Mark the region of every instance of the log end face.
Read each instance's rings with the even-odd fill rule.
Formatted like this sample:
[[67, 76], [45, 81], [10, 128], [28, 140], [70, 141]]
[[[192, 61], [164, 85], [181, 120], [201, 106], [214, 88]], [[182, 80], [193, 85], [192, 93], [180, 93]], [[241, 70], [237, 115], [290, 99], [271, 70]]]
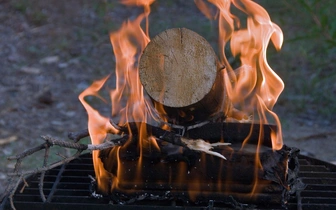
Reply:
[[217, 56], [209, 43], [202, 37], [196, 33], [188, 29], [182, 28], [173, 28], [165, 31], [154, 37], [145, 49], [141, 57], [139, 67], [140, 80], [148, 94], [156, 101], [168, 107], [185, 107], [198, 102], [204, 98], [211, 90], [216, 79], [217, 71]]

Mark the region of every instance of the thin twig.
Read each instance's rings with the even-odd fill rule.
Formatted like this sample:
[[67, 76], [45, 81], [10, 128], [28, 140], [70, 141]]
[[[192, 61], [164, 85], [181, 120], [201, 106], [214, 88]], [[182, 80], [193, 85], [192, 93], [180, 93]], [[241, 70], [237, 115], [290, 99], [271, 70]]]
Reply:
[[35, 153], [36, 152], [41, 150], [45, 148], [44, 144], [42, 144], [40, 145], [35, 147], [27, 150], [22, 153], [15, 156], [8, 157], [7, 159], [10, 160], [17, 160], [16, 165], [15, 163], [14, 171], [17, 172], [21, 164], [23, 158], [24, 158]]
[[35, 174], [47, 171], [54, 168], [64, 164], [68, 163], [73, 160], [77, 158], [83, 151], [79, 150], [76, 154], [66, 158], [58, 161], [54, 163], [44, 167], [40, 167], [35, 169], [26, 171], [13, 173], [9, 173], [9, 176], [15, 176], [28, 175]]
[[66, 158], [66, 156], [60, 153], [56, 153], [56, 155], [64, 159]]
[[[24, 178], [33, 174], [41, 173], [40, 174], [39, 190], [42, 201], [45, 202], [46, 198], [43, 191], [43, 184], [44, 180], [45, 172], [56, 167], [66, 164], [79, 157], [82, 153], [84, 151], [102, 150], [106, 149], [111, 148], [117, 145], [122, 145], [131, 138], [132, 135], [128, 135], [129, 129], [122, 130], [122, 127], [118, 127], [124, 135], [119, 138], [110, 140], [98, 145], [90, 144], [86, 144], [78, 143], [81, 139], [89, 135], [87, 130], [82, 131], [78, 133], [69, 134], [70, 139], [74, 140], [74, 142], [65, 141], [56, 139], [50, 136], [41, 136], [44, 141], [44, 143], [33, 148], [27, 150], [15, 156], [9, 157], [8, 160], [16, 160], [16, 164], [13, 173], [9, 174], [11, 178], [10, 182], [6, 190], [5, 196], [8, 195], [10, 203], [12, 209], [16, 209], [14, 205], [13, 200], [14, 195], [22, 181], [24, 184], [22, 190], [28, 185]], [[45, 150], [44, 160], [42, 167], [32, 170], [22, 171], [24, 172], [19, 171], [20, 166], [23, 159], [41, 150]], [[186, 147], [179, 136], [175, 135], [175, 132], [160, 129], [148, 126], [149, 127], [153, 136], [159, 136], [161, 140], [177, 145], [181, 146]], [[73, 156], [65, 157], [58, 161], [48, 165], [48, 163], [50, 148], [55, 145], [65, 148], [75, 149], [76, 152]], [[129, 125], [133, 135], [133, 130], [137, 130], [135, 128], [136, 124], [127, 124]]]
[[24, 180], [22, 180], [24, 184], [23, 185], [20, 191], [20, 193], [23, 193], [24, 189], [29, 186], [25, 178], [21, 178]]
[[[68, 134], [68, 138], [72, 140], [76, 143], [82, 139], [89, 136], [90, 135], [88, 129], [85, 129], [78, 132], [69, 132]], [[117, 130], [118, 130], [117, 132], [109, 130], [106, 132], [113, 134], [121, 134], [123, 129], [123, 127], [121, 127], [117, 124], [111, 119], [110, 118], [110, 122], [112, 126], [113, 127]]]
[[84, 129], [84, 130], [77, 132], [69, 132], [68, 134], [68, 138], [72, 140], [77, 143], [79, 141], [83, 138], [87, 137], [89, 136], [89, 132], [88, 129]]
[[[43, 186], [45, 174], [45, 171], [44, 171], [42, 172], [41, 172], [39, 184], [39, 189], [40, 195], [42, 199], [43, 202], [46, 202], [46, 197], [43, 191]], [[50, 146], [47, 144], [45, 144], [45, 154], [43, 163], [43, 167], [46, 167], [48, 162], [49, 153], [50, 149]]]
[[22, 153], [19, 154], [15, 156], [8, 157], [8, 161], [9, 160], [21, 159], [34, 153], [43, 149], [44, 149], [44, 144], [42, 144], [40, 145], [35, 147], [27, 150]]
[[[69, 144], [68, 143], [61, 140], [57, 140], [53, 138], [48, 136], [44, 136], [44, 137], [47, 142], [51, 142], [55, 145], [63, 146], [64, 147], [77, 149], [77, 153], [75, 155], [68, 157], [49, 165], [32, 170], [21, 172], [17, 172], [11, 173], [8, 175], [13, 176], [17, 176], [29, 174], [34, 174], [42, 172], [47, 171], [63, 164], [69, 163], [71, 161], [77, 158], [82, 152], [86, 150], [90, 151], [97, 150], [102, 150], [113, 147], [116, 145], [115, 143], [108, 141], [104, 143], [97, 145], [91, 145], [93, 144], [85, 145], [87, 149], [81, 149], [81, 148], [84, 144], [73, 143]], [[128, 137], [129, 136], [124, 136], [116, 140], [117, 141], [125, 142], [125, 138], [127, 141]]]
[[52, 137], [48, 136], [41, 136], [48, 144], [53, 145], [57, 145], [62, 147], [75, 149], [80, 150], [86, 150], [88, 147], [89, 146], [85, 144], [69, 142], [61, 140], [58, 140]]
[[[24, 184], [21, 190], [22, 192], [26, 186], [28, 186], [27, 182], [25, 181], [25, 177], [34, 174], [40, 173], [39, 190], [42, 201], [45, 202], [46, 198], [43, 191], [43, 184], [44, 180], [45, 172], [49, 170], [64, 164], [68, 163], [77, 158], [81, 155], [83, 151], [101, 150], [113, 147], [116, 145], [125, 143], [129, 137], [128, 135], [125, 135], [120, 138], [105, 142], [101, 144], [97, 145], [89, 145], [78, 143], [69, 142], [61, 140], [56, 139], [49, 136], [41, 136], [46, 142], [33, 148], [27, 150], [20, 154], [7, 158], [10, 160], [16, 160], [16, 164], [13, 173], [9, 174], [11, 178], [10, 182], [6, 190], [5, 194], [8, 196], [10, 203], [12, 209], [16, 209], [13, 202], [13, 197], [19, 186], [22, 181]], [[20, 172], [19, 170], [21, 163], [24, 158], [44, 149], [45, 151], [43, 166], [36, 169]], [[48, 165], [48, 162], [50, 149], [53, 145], [57, 145], [61, 147], [70, 148], [78, 151], [73, 155], [68, 157], [64, 157], [63, 159], [56, 162]], [[16, 181], [15, 177], [18, 178]]]
[[[33, 174], [41, 173], [46, 171], [64, 164], [68, 163], [73, 160], [79, 157], [83, 151], [84, 150], [78, 150], [74, 155], [66, 158], [48, 166], [43, 167], [35, 170], [26, 171], [21, 173], [9, 174], [12, 176], [19, 176], [19, 178], [16, 182], [12, 188], [11, 192], [10, 190], [9, 198], [11, 206], [12, 209], [15, 210], [15, 207], [13, 201], [13, 197], [18, 187], [21, 182], [21, 180], [24, 180], [24, 177]], [[41, 194], [41, 198], [43, 201], [43, 198]], [[26, 183], [25, 180], [24, 182]]]
[[9, 197], [11, 207], [13, 210], [17, 210], [16, 209], [13, 202], [13, 197], [15, 193], [16, 190], [21, 182], [21, 180], [24, 180], [24, 175], [20, 175], [19, 179], [18, 180], [15, 184], [13, 188], [10, 192]]

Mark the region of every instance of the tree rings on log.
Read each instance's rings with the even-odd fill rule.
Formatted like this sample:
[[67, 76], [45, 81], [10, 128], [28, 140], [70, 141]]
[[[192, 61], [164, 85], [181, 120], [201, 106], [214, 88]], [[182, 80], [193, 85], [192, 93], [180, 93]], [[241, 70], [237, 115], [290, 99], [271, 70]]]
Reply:
[[219, 110], [223, 100], [224, 88], [222, 74], [219, 73], [218, 66], [218, 59], [212, 47], [203, 37], [188, 29], [184, 28], [169, 29], [155, 36], [147, 46], [144, 51], [140, 59], [139, 68], [139, 74], [141, 82], [149, 96], [153, 99], [156, 105], [163, 105], [165, 111], [171, 121], [182, 123], [195, 120], [203, 120]]

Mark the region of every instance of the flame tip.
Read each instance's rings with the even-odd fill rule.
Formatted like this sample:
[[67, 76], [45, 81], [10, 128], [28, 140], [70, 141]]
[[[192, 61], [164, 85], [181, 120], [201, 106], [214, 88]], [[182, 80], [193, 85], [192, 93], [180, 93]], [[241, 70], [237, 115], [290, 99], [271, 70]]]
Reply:
[[[258, 119], [260, 124], [267, 124], [270, 117], [278, 126], [278, 130], [271, 133], [272, 145], [275, 151], [283, 146], [280, 120], [272, 109], [284, 87], [283, 81], [268, 65], [266, 57], [266, 50], [270, 40], [278, 51], [282, 48], [283, 40], [283, 34], [279, 26], [272, 22], [266, 10], [256, 3], [248, 0], [208, 0], [207, 3], [213, 4], [218, 9], [216, 14], [204, 0], [193, 0], [207, 18], [211, 20], [218, 19], [220, 41], [219, 45], [220, 51], [218, 63], [225, 66], [220, 72], [224, 79], [225, 93], [230, 104], [223, 107], [222, 112], [231, 114], [231, 117], [242, 122], [250, 122]], [[167, 116], [163, 107], [158, 106], [154, 107], [144, 96], [144, 91], [139, 78], [138, 70], [139, 56], [150, 40], [148, 30], [148, 16], [150, 12], [150, 5], [156, 0], [120, 0], [121, 3], [130, 6], [144, 6], [144, 12], [134, 19], [125, 21], [119, 30], [108, 33], [109, 35], [116, 61], [116, 88], [110, 92], [111, 104], [111, 115], [120, 117], [118, 124], [125, 124], [129, 122], [145, 122], [137, 125], [139, 139], [137, 143], [141, 154], [143, 147], [150, 145], [158, 149], [155, 139], [151, 136], [147, 137], [145, 123], [153, 119], [167, 121]], [[111, 74], [95, 82], [78, 96], [88, 114], [88, 124], [91, 140], [95, 145], [104, 142], [108, 131], [117, 132], [116, 127], [110, 123], [110, 118], [101, 115], [83, 99], [89, 95], [101, 98], [98, 93], [112, 73]], [[229, 41], [233, 57], [239, 55], [240, 67], [234, 70], [225, 54], [225, 48]], [[231, 11], [232, 5], [247, 14], [247, 28], [242, 28], [240, 21]], [[106, 176], [100, 161], [96, 161], [95, 170], [97, 176]], [[115, 188], [119, 185], [119, 174], [113, 178]], [[146, 29], [141, 28], [141, 22], [146, 21]], [[257, 119], [252, 119], [252, 113], [258, 113]], [[98, 184], [101, 188], [104, 180], [98, 179]], [[93, 152], [94, 159], [98, 159], [98, 152]], [[121, 145], [114, 150], [118, 156]], [[260, 143], [262, 139], [263, 130], [260, 130]], [[141, 166], [136, 170], [141, 173]], [[218, 154], [208, 151], [214, 155]]]

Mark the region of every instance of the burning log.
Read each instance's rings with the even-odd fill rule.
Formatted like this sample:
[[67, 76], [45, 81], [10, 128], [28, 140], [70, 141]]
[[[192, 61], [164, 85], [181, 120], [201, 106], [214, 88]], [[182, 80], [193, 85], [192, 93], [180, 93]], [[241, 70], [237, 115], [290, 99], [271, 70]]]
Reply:
[[188, 29], [184, 28], [174, 28], [165, 31], [154, 37], [146, 47], [141, 57], [139, 65], [139, 73], [141, 82], [149, 96], [153, 99], [155, 105], [159, 110], [162, 106], [165, 112], [168, 116], [170, 121], [181, 124], [186, 122], [203, 120], [216, 113], [223, 108], [223, 100], [225, 103], [224, 83], [221, 71], [222, 67], [219, 67], [217, 56], [209, 43], [203, 37]]
[[[260, 163], [257, 163], [255, 158], [257, 149], [255, 145], [246, 145], [242, 150], [239, 145], [232, 145], [232, 147], [221, 147], [214, 150], [225, 156], [228, 160], [187, 150], [183, 150], [178, 154], [163, 155], [169, 151], [161, 147], [163, 153], [160, 158], [157, 152], [149, 151], [142, 158], [129, 156], [130, 154], [135, 155], [135, 151], [119, 149], [115, 148], [101, 151], [101, 156], [105, 170], [111, 173], [111, 176], [118, 176], [118, 182], [115, 189], [111, 189], [110, 194], [123, 192], [130, 199], [144, 192], [164, 192], [169, 191], [172, 197], [177, 197], [181, 194], [187, 195], [188, 199], [193, 202], [213, 200], [220, 201], [231, 196], [237, 201], [250, 203], [263, 201], [264, 204], [283, 204], [287, 202], [288, 191], [291, 187], [291, 183], [287, 179], [288, 176], [297, 176], [298, 170], [298, 165], [293, 169], [288, 170], [288, 162], [292, 161], [296, 158], [295, 155], [291, 155], [292, 149], [285, 146], [280, 151], [273, 151], [269, 148], [263, 146], [259, 151]], [[116, 161], [117, 153], [120, 159]]]
[[[283, 204], [287, 202], [288, 195], [298, 177], [298, 169], [297, 150], [285, 146], [280, 150], [273, 151], [270, 147], [256, 144], [246, 144], [242, 146], [242, 141], [246, 138], [252, 138], [252, 143], [257, 136], [247, 134], [238, 130], [233, 132], [234, 138], [231, 138], [232, 145], [215, 147], [213, 151], [225, 156], [227, 160], [201, 152], [194, 151], [176, 144], [178, 140], [174, 133], [147, 125], [148, 139], [142, 139], [142, 145], [140, 150], [138, 143], [138, 135], [136, 131], [127, 145], [102, 150], [99, 155], [106, 171], [110, 174], [111, 180], [106, 184], [111, 183], [109, 194], [113, 197], [118, 198], [118, 202], [128, 202], [149, 193], [155, 196], [166, 196], [166, 192], [170, 193], [169, 199], [186, 199], [193, 202], [206, 202], [210, 200], [221, 202], [233, 197], [235, 201], [248, 203], [261, 202], [265, 204]], [[218, 123], [219, 131], [211, 136], [218, 135], [230, 136], [230, 131], [224, 129], [229, 127], [224, 123]], [[264, 134], [268, 136], [270, 127], [263, 125]], [[251, 133], [255, 130], [260, 130], [260, 126], [253, 126]], [[193, 136], [192, 131], [189, 131], [188, 135]], [[199, 133], [202, 127], [197, 129]], [[167, 140], [168, 137], [175, 140]]]

